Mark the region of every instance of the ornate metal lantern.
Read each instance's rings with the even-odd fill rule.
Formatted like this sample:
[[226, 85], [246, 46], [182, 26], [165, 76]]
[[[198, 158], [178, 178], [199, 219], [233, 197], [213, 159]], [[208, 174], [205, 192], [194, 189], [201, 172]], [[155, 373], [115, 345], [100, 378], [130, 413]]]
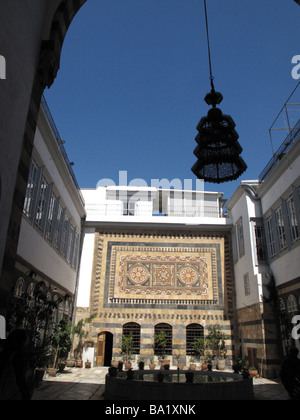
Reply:
[[239, 136], [235, 129], [235, 124], [232, 118], [228, 115], [224, 115], [220, 109], [215, 106], [222, 102], [223, 98], [222, 93], [216, 92], [213, 87], [211, 93], [206, 95], [205, 100], [207, 104], [212, 106], [207, 115], [201, 119], [197, 127], [199, 133], [196, 137], [197, 146], [194, 153], [198, 160], [192, 168], [192, 172], [199, 178], [208, 182], [217, 183], [227, 182], [238, 178], [248, 167], [240, 156], [242, 149], [238, 141]]
[[227, 182], [238, 178], [248, 167], [240, 156], [242, 149], [238, 141], [239, 136], [235, 129], [235, 124], [232, 118], [228, 115], [223, 115], [222, 111], [216, 106], [222, 102], [223, 98], [221, 93], [215, 91], [213, 81], [210, 50], [208, 30], [208, 22], [207, 15], [206, 0], [204, 0], [206, 23], [207, 36], [209, 60], [211, 88], [211, 92], [206, 95], [205, 102], [212, 107], [206, 116], [201, 119], [197, 127], [199, 133], [196, 137], [197, 146], [194, 153], [198, 160], [192, 168], [192, 171], [198, 178], [208, 182], [217, 183]]

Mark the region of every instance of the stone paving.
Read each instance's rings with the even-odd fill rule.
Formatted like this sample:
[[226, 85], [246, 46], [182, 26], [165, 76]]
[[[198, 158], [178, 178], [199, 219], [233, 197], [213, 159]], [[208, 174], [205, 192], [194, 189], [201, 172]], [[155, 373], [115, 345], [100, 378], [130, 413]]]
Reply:
[[[66, 368], [65, 372], [59, 374], [54, 378], [46, 376], [40, 387], [35, 390], [32, 400], [104, 400], [105, 382], [105, 377], [109, 368], [94, 368], [90, 369], [70, 368]], [[254, 378], [254, 400], [291, 400], [280, 381], [261, 378]]]

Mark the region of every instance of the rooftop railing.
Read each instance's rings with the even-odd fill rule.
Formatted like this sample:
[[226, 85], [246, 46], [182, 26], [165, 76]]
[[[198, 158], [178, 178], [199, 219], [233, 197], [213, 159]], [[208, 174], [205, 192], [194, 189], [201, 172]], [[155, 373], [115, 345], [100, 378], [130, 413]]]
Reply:
[[300, 137], [300, 118], [297, 123], [290, 131], [288, 135], [277, 151], [275, 152], [273, 156], [259, 176], [259, 180], [262, 181], [266, 180], [267, 178], [288, 151], [296, 142]]
[[41, 102], [41, 106], [47, 118], [59, 148], [62, 156], [63, 157], [68, 169], [70, 175], [78, 191], [81, 201], [84, 206], [85, 202], [82, 194], [77, 180], [70, 161], [68, 157], [67, 153], [63, 145], [64, 143], [61, 138], [58, 130], [55, 123], [45, 98], [43, 94]]
[[185, 207], [181, 206], [173, 207], [166, 209], [166, 213], [156, 213], [155, 210], [151, 213], [148, 211], [143, 212], [134, 210], [130, 213], [127, 212], [126, 209], [121, 202], [115, 202], [111, 202], [101, 203], [96, 204], [86, 203], [86, 210], [89, 217], [114, 216], [134, 216], [147, 217], [151, 216], [180, 217], [192, 217], [219, 218], [226, 217], [220, 208], [216, 206], [205, 206], [207, 205]]

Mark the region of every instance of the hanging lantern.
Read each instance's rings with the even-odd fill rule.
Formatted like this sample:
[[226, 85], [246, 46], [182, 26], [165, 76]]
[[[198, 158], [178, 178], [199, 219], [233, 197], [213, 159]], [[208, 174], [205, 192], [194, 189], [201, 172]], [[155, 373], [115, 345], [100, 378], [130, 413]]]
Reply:
[[199, 178], [207, 182], [218, 183], [226, 182], [237, 179], [248, 167], [240, 156], [242, 148], [238, 142], [239, 136], [235, 129], [235, 124], [232, 118], [228, 115], [223, 115], [222, 111], [215, 106], [222, 102], [223, 98], [222, 93], [216, 92], [213, 87], [211, 93], [207, 94], [205, 98], [206, 103], [213, 106], [209, 111], [206, 117], [201, 119], [197, 127], [199, 133], [196, 137], [197, 146], [194, 153], [198, 160], [192, 168], [192, 172]]
[[192, 168], [192, 171], [198, 178], [208, 182], [217, 183], [227, 182], [238, 178], [248, 167], [240, 156], [242, 149], [238, 141], [239, 136], [235, 129], [235, 124], [232, 118], [228, 115], [223, 115], [222, 111], [216, 106], [222, 102], [223, 98], [221, 93], [215, 91], [213, 80], [209, 39], [206, 0], [204, 0], [209, 61], [211, 88], [211, 92], [206, 95], [205, 102], [212, 107], [206, 116], [201, 119], [197, 127], [199, 133], [196, 137], [197, 146], [194, 153], [198, 160]]

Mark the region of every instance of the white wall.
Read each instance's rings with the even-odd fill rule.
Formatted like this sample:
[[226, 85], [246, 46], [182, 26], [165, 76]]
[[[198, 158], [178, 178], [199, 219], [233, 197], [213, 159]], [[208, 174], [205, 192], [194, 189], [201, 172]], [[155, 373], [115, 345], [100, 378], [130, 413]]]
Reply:
[[[272, 207], [289, 188], [295, 181], [299, 177], [300, 173], [300, 142], [297, 143], [293, 149], [293, 153], [286, 156], [284, 162], [280, 162], [282, 165], [284, 170], [278, 171], [274, 174], [275, 176], [270, 175], [269, 179], [266, 180], [259, 193], [261, 197], [262, 208], [264, 214]], [[298, 157], [292, 159], [293, 154], [297, 152], [298, 149]], [[276, 174], [279, 172], [279, 175]]]
[[85, 233], [82, 252], [80, 272], [79, 275], [79, 283], [77, 300], [76, 307], [89, 307], [90, 303], [90, 291], [92, 278], [92, 274], [94, 253], [95, 232], [95, 228], [86, 228]]
[[37, 269], [61, 285], [74, 294], [76, 281], [76, 272], [70, 266], [47, 242], [24, 217], [22, 220], [17, 253], [25, 260]]
[[[245, 254], [237, 260], [234, 266], [235, 276], [237, 309], [254, 304], [260, 300], [261, 291], [260, 286], [262, 281], [261, 276], [255, 264], [255, 240], [252, 229], [251, 230], [250, 217], [259, 217], [259, 212], [257, 207], [257, 203], [253, 202], [245, 191], [241, 189], [239, 198], [231, 209], [230, 208], [233, 222], [235, 226], [241, 217], [242, 219], [244, 240]], [[244, 279], [244, 275], [248, 273], [249, 275], [250, 291], [250, 295], [245, 295]]]
[[[292, 185], [299, 185], [300, 169], [300, 141], [298, 141], [289, 151], [287, 155], [282, 159], [277, 167], [265, 182], [259, 191], [261, 198], [262, 207], [264, 215], [269, 214], [271, 209], [276, 210], [281, 204], [281, 198], [286, 199], [292, 192]], [[279, 256], [270, 262], [270, 268], [276, 280], [276, 285], [281, 285], [300, 276], [300, 247], [299, 242], [293, 244], [290, 250], [287, 249], [281, 252]]]

